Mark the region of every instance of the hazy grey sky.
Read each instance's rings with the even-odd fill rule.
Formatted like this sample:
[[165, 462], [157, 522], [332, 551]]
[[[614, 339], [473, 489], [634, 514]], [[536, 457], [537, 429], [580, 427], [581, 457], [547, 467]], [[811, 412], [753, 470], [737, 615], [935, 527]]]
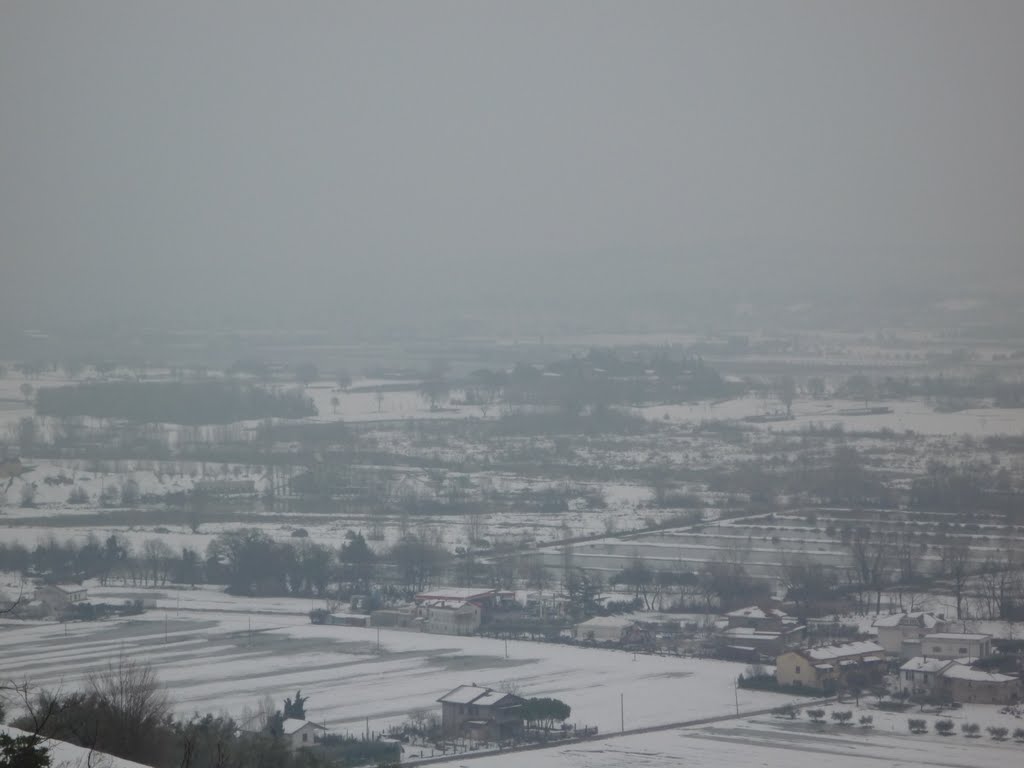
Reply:
[[777, 284], [855, 286], [857, 274], [987, 274], [1020, 286], [1024, 263], [1024, 1], [913, 1], [505, 2], [62, 2], [1, 0], [0, 16], [0, 322], [40, 326], [53, 317], [176, 325], [381, 327], [390, 317], [411, 324], [442, 318], [544, 312], [605, 303], [612, 317], [626, 303], [740, 297]]

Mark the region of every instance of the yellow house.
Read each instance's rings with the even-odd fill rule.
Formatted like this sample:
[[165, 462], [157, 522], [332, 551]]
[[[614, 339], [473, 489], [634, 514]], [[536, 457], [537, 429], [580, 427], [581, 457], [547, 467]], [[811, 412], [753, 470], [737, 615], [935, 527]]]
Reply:
[[776, 678], [779, 684], [806, 687], [820, 690], [840, 685], [851, 671], [861, 671], [873, 676], [882, 672], [885, 653], [881, 646], [873, 642], [854, 642], [846, 644], [788, 651], [778, 656], [776, 662]]

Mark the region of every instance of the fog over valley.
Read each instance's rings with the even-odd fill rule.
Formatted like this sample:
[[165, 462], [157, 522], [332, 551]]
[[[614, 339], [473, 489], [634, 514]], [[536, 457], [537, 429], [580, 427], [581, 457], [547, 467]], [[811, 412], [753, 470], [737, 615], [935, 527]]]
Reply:
[[253, 0], [5, 0], [0, 3], [0, 768], [394, 768], [417, 765], [558, 768], [871, 768], [1000, 768], [1020, 762], [1024, 724], [1024, 3], [1014, 0], [589, 0], [305, 0], [299, 4]]

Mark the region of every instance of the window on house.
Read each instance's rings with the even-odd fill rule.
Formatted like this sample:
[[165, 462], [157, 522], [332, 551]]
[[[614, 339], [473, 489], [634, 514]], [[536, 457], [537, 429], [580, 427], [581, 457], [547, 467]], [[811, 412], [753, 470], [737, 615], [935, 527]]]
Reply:
[[307, 742], [308, 735], [307, 733], [303, 733], [302, 736], [302, 740], [303, 742]]
[[933, 652], [936, 653], [940, 653], [943, 651], [942, 650], [941, 646], [933, 646]]
[[801, 670], [801, 668], [799, 665], [795, 667], [795, 674], [800, 674]]
[[962, 647], [957, 650], [961, 654], [966, 654], [968, 653], [968, 649], [964, 647]]

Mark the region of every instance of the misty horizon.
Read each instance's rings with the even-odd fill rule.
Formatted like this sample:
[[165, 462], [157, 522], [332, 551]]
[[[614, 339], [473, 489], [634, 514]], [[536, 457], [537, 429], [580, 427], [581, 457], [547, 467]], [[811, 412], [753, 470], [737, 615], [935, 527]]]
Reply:
[[0, 13], [0, 246], [6, 275], [0, 285], [0, 317], [5, 327], [320, 328], [363, 336], [404, 329], [460, 333], [534, 332], [545, 328], [657, 326], [731, 317], [735, 304], [869, 304], [881, 296], [951, 297], [1018, 288], [1024, 266], [1024, 96], [1015, 81], [1024, 64], [1017, 33], [1024, 27], [1024, 6], [1014, 3], [563, 3], [476, 4], [309, 3], [287, 9], [264, 3], [74, 4], [6, 3]]

